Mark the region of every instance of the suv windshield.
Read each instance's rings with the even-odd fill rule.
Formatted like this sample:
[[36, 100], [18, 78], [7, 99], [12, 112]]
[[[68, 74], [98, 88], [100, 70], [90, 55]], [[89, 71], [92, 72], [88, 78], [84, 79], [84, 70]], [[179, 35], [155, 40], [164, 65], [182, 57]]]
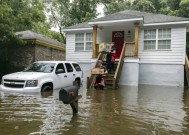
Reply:
[[25, 69], [24, 72], [38, 72], [51, 73], [53, 71], [55, 64], [56, 63], [34, 63], [32, 64]]

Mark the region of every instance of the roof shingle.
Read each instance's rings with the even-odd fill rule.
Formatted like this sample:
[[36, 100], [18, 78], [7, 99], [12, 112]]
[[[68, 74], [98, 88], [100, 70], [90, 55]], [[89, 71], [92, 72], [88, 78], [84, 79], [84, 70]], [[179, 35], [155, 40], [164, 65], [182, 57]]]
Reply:
[[[164, 15], [162, 14], [157, 14], [144, 12], [129, 10], [126, 10], [116, 13], [105, 16], [100, 18], [94, 19], [90, 21], [89, 22], [95, 22], [104, 21], [118, 20], [127, 19], [139, 18], [143, 18], [144, 24], [157, 23], [173, 22], [188, 21], [189, 21], [189, 18], [180, 17]], [[64, 29], [69, 29], [86, 28], [90, 28], [89, 24], [88, 23], [88, 22], [85, 22], [86, 23], [77, 24], [66, 28]]]
[[50, 43], [56, 45], [60, 46], [65, 48], [65, 44], [62, 43], [56, 40], [52, 39], [48, 37], [45, 37], [44, 35], [36, 33], [32, 31], [28, 30], [24, 31], [16, 32], [17, 35], [21, 35], [21, 39], [26, 40], [36, 39], [39, 40]]

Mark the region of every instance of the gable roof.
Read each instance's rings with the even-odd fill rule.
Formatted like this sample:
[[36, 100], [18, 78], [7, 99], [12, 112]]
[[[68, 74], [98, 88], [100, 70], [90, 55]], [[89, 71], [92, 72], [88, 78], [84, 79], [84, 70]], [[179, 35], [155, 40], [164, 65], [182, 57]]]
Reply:
[[155, 23], [173, 22], [185, 21], [189, 21], [189, 18], [180, 17], [164, 15], [162, 14], [158, 14], [143, 12], [130, 10], [127, 10], [123, 11], [116, 13], [108, 15], [104, 17], [99, 18], [89, 21], [92, 22], [106, 21], [115, 20], [127, 19], [138, 18], [143, 18], [143, 22], [144, 24]]
[[87, 23], [89, 22], [83, 22], [85, 23], [81, 23], [65, 28], [67, 29], [71, 29], [84, 28], [90, 28], [91, 26]]
[[26, 40], [38, 40], [48, 43], [62, 47], [66, 48], [64, 47], [66, 47], [65, 44], [62, 43], [56, 40], [52, 39], [48, 37], [45, 37], [44, 35], [36, 33], [32, 31], [28, 30], [24, 31], [16, 32], [17, 35], [21, 35], [21, 39]]
[[189, 21], [189, 18], [180, 17], [164, 15], [162, 14], [157, 14], [144, 12], [129, 10], [125, 10], [120, 12], [112, 14], [99, 18], [94, 19], [88, 22], [86, 22], [78, 24], [65, 28], [63, 31], [69, 31], [69, 29], [72, 29], [91, 28], [90, 24], [94, 24], [100, 22], [116, 21], [120, 20], [133, 19], [138, 19], [143, 20], [143, 24], [161, 23], [176, 22]]

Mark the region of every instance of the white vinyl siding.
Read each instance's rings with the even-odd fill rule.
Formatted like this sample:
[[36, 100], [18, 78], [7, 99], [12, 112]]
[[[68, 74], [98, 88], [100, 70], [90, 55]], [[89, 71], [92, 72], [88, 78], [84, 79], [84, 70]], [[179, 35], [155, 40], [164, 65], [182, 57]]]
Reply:
[[[184, 27], [172, 27], [171, 30], [171, 37], [170, 39], [170, 34], [167, 33], [166, 35], [162, 35], [163, 39], [163, 40], [160, 37], [158, 41], [159, 43], [159, 47], [160, 49], [162, 43], [164, 45], [164, 49], [165, 50], [145, 50], [144, 47], [144, 32], [145, 28], [141, 28], [139, 34], [139, 48], [138, 52], [139, 52], [140, 63], [149, 63], [168, 64], [184, 64], [185, 62], [185, 55], [186, 37], [186, 28]], [[171, 49], [167, 50], [165, 48], [166, 44], [168, 47], [169, 43], [171, 45]], [[171, 40], [166, 40], [169, 39]], [[153, 27], [152, 29], [154, 29]], [[163, 43], [161, 42], [165, 42]], [[169, 27], [170, 29], [170, 26]]]
[[92, 33], [78, 33], [76, 34], [75, 35], [75, 51], [77, 52], [88, 51], [92, 51], [92, 43], [93, 45], [92, 36], [93, 38]]
[[150, 29], [144, 30], [144, 50], [170, 50], [171, 48], [171, 30], [170, 28], [166, 28], [160, 29], [156, 28], [158, 29]]
[[87, 51], [79, 52], [75, 51], [75, 33], [67, 33], [66, 36], [66, 60], [69, 61], [84, 62], [91, 62], [92, 57], [92, 53], [91, 51]]

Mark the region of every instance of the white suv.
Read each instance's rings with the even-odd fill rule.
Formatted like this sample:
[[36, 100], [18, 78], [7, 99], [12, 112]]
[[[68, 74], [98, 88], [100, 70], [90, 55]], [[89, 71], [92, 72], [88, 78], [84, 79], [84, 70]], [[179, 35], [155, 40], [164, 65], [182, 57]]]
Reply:
[[83, 79], [83, 73], [78, 63], [74, 62], [66, 61], [39, 61], [34, 63], [27, 67], [24, 71], [10, 74], [6, 75], [2, 77], [2, 81], [0, 87], [1, 90], [6, 91], [11, 91], [32, 92], [43, 92], [51, 90], [54, 90], [73, 85], [73, 81], [77, 81], [79, 86]]

